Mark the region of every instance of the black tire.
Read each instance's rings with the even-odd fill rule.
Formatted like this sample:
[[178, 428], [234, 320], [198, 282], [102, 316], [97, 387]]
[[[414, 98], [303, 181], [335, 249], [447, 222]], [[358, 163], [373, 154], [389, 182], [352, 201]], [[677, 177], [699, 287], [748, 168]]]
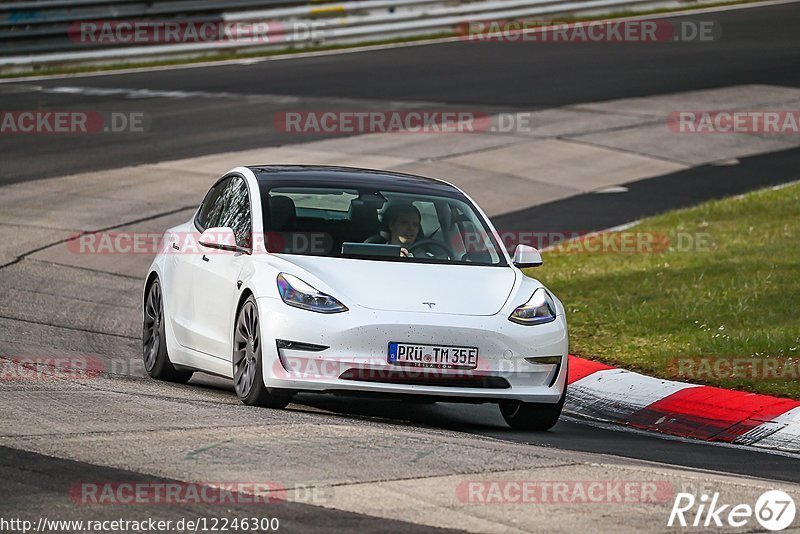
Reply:
[[550, 429], [557, 423], [562, 412], [566, 397], [566, 386], [564, 392], [558, 402], [554, 404], [539, 403], [509, 402], [500, 403], [499, 407], [502, 415], [507, 424], [513, 429], [518, 430], [546, 431]]
[[273, 388], [267, 388], [263, 381], [262, 354], [262, 347], [258, 309], [255, 298], [251, 295], [245, 302], [238, 312], [235, 324], [234, 339], [232, 360], [234, 385], [237, 395], [245, 405], [275, 408], [285, 408], [290, 402], [294, 392]]
[[143, 348], [143, 360], [145, 369], [149, 376], [155, 379], [179, 383], [187, 383], [191, 378], [194, 372], [176, 369], [170, 361], [167, 349], [165, 330], [165, 321], [163, 303], [163, 295], [158, 278], [149, 286], [144, 303], [143, 334], [142, 338]]

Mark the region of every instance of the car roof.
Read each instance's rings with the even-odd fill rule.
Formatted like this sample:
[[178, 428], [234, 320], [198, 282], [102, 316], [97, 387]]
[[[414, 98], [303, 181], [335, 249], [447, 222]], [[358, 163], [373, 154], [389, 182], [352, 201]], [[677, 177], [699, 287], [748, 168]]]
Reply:
[[255, 175], [260, 184], [270, 187], [301, 186], [363, 187], [378, 190], [392, 190], [408, 192], [432, 192], [461, 197], [464, 195], [454, 186], [441, 180], [409, 174], [390, 171], [338, 166], [308, 165], [261, 165], [248, 167]]

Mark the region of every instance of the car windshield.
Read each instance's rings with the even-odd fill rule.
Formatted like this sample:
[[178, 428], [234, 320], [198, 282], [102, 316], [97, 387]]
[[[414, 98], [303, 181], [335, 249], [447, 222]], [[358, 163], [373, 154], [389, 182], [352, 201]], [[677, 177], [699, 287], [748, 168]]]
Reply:
[[406, 262], [506, 266], [504, 256], [482, 217], [465, 197], [370, 189], [358, 187], [305, 187], [283, 186], [269, 188], [262, 184], [262, 203], [266, 249], [273, 253], [278, 253]]

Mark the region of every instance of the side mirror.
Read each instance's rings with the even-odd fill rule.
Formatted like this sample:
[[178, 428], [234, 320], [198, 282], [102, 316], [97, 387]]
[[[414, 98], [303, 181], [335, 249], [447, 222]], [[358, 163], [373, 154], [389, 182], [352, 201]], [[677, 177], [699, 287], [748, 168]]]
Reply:
[[519, 244], [515, 250], [513, 261], [514, 265], [519, 268], [528, 268], [541, 266], [543, 262], [540, 252], [535, 248], [527, 245]]
[[248, 249], [237, 245], [235, 235], [233, 231], [230, 227], [212, 227], [203, 231], [199, 239], [199, 244], [209, 248], [249, 254], [252, 252]]

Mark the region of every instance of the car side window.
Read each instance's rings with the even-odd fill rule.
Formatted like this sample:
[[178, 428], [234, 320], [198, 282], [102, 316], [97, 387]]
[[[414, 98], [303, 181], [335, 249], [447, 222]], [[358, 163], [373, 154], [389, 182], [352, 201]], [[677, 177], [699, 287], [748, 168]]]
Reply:
[[219, 226], [218, 222], [224, 206], [224, 194], [231, 180], [230, 178], [225, 178], [210, 189], [203, 201], [196, 219], [197, 225], [201, 231], [210, 228]]
[[243, 179], [237, 176], [233, 176], [229, 182], [223, 195], [224, 199], [224, 205], [219, 219], [216, 226], [232, 228], [236, 238], [237, 245], [246, 248], [251, 248], [251, 213], [249, 197], [247, 186]]

